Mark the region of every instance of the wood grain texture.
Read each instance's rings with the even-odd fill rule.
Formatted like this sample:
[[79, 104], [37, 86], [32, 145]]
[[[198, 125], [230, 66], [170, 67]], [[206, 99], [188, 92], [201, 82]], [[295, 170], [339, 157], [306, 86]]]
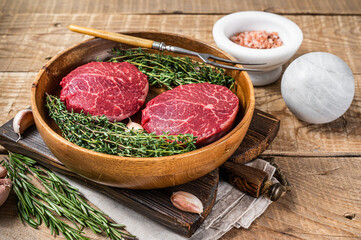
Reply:
[[[361, 125], [360, 121], [361, 117], [361, 75], [355, 75], [356, 90], [354, 100], [350, 108], [342, 117], [331, 123], [318, 125], [310, 124], [298, 120], [287, 108], [282, 98], [280, 91], [280, 81], [267, 87], [255, 87], [256, 107], [262, 111], [266, 111], [279, 119], [282, 119], [279, 132], [272, 145], [266, 150], [265, 154], [270, 155], [274, 154], [279, 155], [293, 156], [302, 155], [310, 156], [313, 154], [324, 156], [361, 156]], [[14, 117], [19, 110], [29, 107], [30, 103], [30, 92], [31, 84], [35, 78], [36, 73], [0, 73], [0, 85], [4, 87], [0, 92], [0, 123], [2, 124]]]
[[[291, 192], [274, 204], [270, 206], [260, 219], [256, 220], [250, 229], [241, 231], [237, 229], [233, 229], [223, 237], [224, 240], [237, 239], [311, 239], [360, 239], [361, 235], [361, 204], [360, 200], [361, 192], [361, 180], [360, 176], [361, 162], [361, 157], [349, 158], [328, 158], [286, 157], [276, 157], [276, 164], [284, 171], [291, 185]], [[355, 218], [349, 219], [345, 217], [348, 214], [356, 214]]]
[[[305, 0], [258, 0], [254, 1], [238, 0], [202, 0], [198, 1], [186, 0], [174, 1], [126, 0], [120, 1], [82, 0], [76, 1], [72, 0], [54, 1], [0, 0], [0, 83], [2, 87], [0, 94], [0, 123], [2, 124], [13, 117], [18, 110], [29, 106], [30, 93], [26, 88], [30, 86], [37, 72], [48, 59], [66, 48], [89, 37], [66, 32], [67, 25], [72, 23], [112, 31], [137, 30], [148, 30], [178, 33], [197, 38], [209, 44], [214, 44], [211, 33], [214, 22], [225, 14], [243, 10], [257, 10], [273, 12], [284, 15], [299, 25], [304, 33], [303, 44], [292, 60], [303, 54], [314, 51], [323, 51], [332, 53], [342, 58], [351, 68], [354, 74], [356, 86], [356, 94], [351, 107], [344, 116], [332, 123], [323, 125], [311, 125], [299, 121], [288, 111], [281, 97], [279, 81], [269, 86], [256, 88], [256, 107], [281, 119], [281, 126], [276, 140], [264, 154], [266, 156], [275, 156], [276, 162], [290, 180], [293, 187], [291, 194], [271, 205], [263, 215], [253, 223], [250, 229], [233, 229], [221, 239], [244, 239], [360, 239], [361, 233], [360, 187], [361, 127], [361, 45], [361, 9], [359, 0], [325, 0], [321, 1]], [[7, 202], [6, 206], [0, 207], [0, 234], [6, 239], [49, 240], [48, 229], [35, 230], [27, 226], [22, 225], [17, 216], [15, 202]], [[347, 219], [343, 214], [355, 214], [355, 218]], [[91, 239], [106, 239], [102, 237], [95, 238]]]
[[320, 154], [328, 152], [331, 155], [345, 152], [349, 154], [360, 156], [361, 150], [361, 121], [361, 75], [354, 75], [356, 91], [352, 104], [345, 114], [333, 122], [324, 124], [310, 124], [299, 120], [288, 110], [280, 93], [280, 80], [272, 85], [255, 89], [256, 107], [273, 115], [282, 120], [279, 133], [271, 147], [267, 150], [267, 154], [275, 153], [280, 154], [284, 153], [290, 155], [296, 152], [315, 154]]
[[260, 196], [263, 185], [268, 178], [268, 174], [262, 170], [235, 163], [230, 161], [226, 161], [220, 168], [220, 176], [225, 179], [235, 187], [246, 193], [251, 196], [257, 198]]
[[[5, 203], [0, 208], [0, 240], [17, 240], [21, 239], [28, 240], [41, 240], [58, 239], [65, 240], [65, 237], [62, 235], [55, 237], [50, 237], [50, 230], [43, 224], [38, 227], [38, 229], [34, 229], [29, 226], [22, 223], [19, 218], [16, 205], [17, 199], [16, 195], [12, 190], [9, 197]], [[96, 234], [89, 228], [83, 229], [84, 233], [88, 237], [93, 240], [102, 240], [107, 239], [106, 234]], [[0, 162], [4, 159], [5, 155], [0, 155]], [[62, 220], [71, 225], [72, 223], [63, 218]], [[92, 203], [88, 202], [90, 206], [96, 208]], [[37, 185], [36, 180], [33, 184]], [[19, 229], [15, 231], [14, 229]]]
[[[35, 126], [30, 127], [23, 135], [23, 139], [16, 142], [17, 136], [12, 129], [12, 120], [0, 127], [0, 144], [4, 146], [7, 150], [25, 155], [38, 161], [38, 163], [52, 170], [68, 176], [74, 181], [80, 181], [87, 184], [87, 186], [108, 196], [116, 200], [135, 211], [140, 213], [149, 218], [166, 226], [176, 232], [189, 237], [195, 232], [210, 212], [214, 204], [216, 196], [219, 176], [218, 169], [194, 181], [179, 186], [161, 189], [147, 190], [134, 190], [115, 188], [109, 187], [95, 183], [81, 177], [68, 169], [60, 162], [55, 157], [46, 146]], [[179, 210], [173, 206], [170, 200], [172, 193], [178, 191], [184, 191], [192, 193], [198, 197], [203, 203], [204, 210], [202, 214], [197, 214], [187, 213]]]
[[[90, 37], [72, 32], [66, 28], [70, 23], [110, 31], [157, 31], [181, 34], [201, 40], [208, 44], [215, 45], [211, 34], [213, 25], [222, 15], [130, 15], [108, 14], [25, 14], [0, 15], [0, 32], [3, 36], [0, 40], [0, 71], [38, 71], [49, 58], [57, 54], [66, 48]], [[298, 24], [304, 35], [304, 40], [298, 52], [290, 61], [303, 54], [315, 51], [323, 51], [337, 55], [347, 63], [355, 74], [361, 74], [361, 28], [361, 16], [345, 16], [341, 18], [336, 16], [285, 15], [286, 17]], [[12, 49], [17, 49], [16, 53]]]
[[[259, 156], [271, 143], [277, 135], [279, 125], [279, 121], [271, 115], [256, 109], [253, 116], [252, 121], [245, 137], [241, 144], [233, 155], [220, 167], [223, 173], [223, 177], [240, 190], [252, 196], [258, 198], [262, 189], [264, 181], [269, 177], [266, 172], [243, 165]], [[35, 126], [31, 126], [22, 135], [22, 139], [18, 139], [18, 135], [14, 133], [13, 128], [13, 119], [0, 127], [0, 144], [9, 151], [19, 153], [35, 159], [42, 165], [57, 172], [86, 181], [90, 185], [92, 182], [82, 178], [64, 166], [51, 152], [46, 146]], [[139, 191], [118, 190], [95, 184], [94, 188], [102, 191], [121, 202], [125, 201], [129, 205], [136, 210], [143, 212], [149, 208], [144, 209], [142, 205], [134, 207], [135, 204], [139, 204]], [[203, 217], [207, 216], [215, 198], [214, 192], [217, 187], [218, 174], [211, 174], [204, 182], [196, 180], [191, 186], [201, 190], [206, 198], [203, 199], [205, 209]], [[162, 207], [157, 207], [148, 213], [152, 218], [155, 213], [169, 215], [182, 215], [178, 210], [176, 213], [168, 214], [173, 209], [168, 200], [160, 205], [168, 206], [165, 211]], [[148, 199], [147, 203], [153, 203], [152, 195], [159, 195], [157, 191], [151, 191], [146, 195]], [[192, 223], [197, 226], [196, 221], [197, 219], [187, 219]], [[159, 221], [164, 221], [164, 224], [170, 224], [162, 219], [155, 218]], [[188, 183], [182, 188], [191, 188]], [[197, 229], [193, 225], [192, 229]], [[154, 203], [149, 206], [153, 207]], [[241, 181], [239, 185], [237, 181]], [[183, 215], [182, 219], [186, 219]], [[173, 218], [170, 222], [174, 222]], [[164, 197], [164, 194], [159, 194]], [[167, 197], [164, 199], [169, 200]], [[174, 189], [173, 192], [178, 189]]]
[[[346, 61], [354, 72], [356, 87], [356, 92], [353, 103], [344, 116], [329, 124], [314, 125], [299, 121], [288, 111], [280, 93], [280, 81], [268, 86], [255, 88], [256, 102], [257, 108], [270, 113], [283, 121], [276, 143], [271, 146], [270, 150], [282, 155], [281, 150], [290, 155], [296, 152], [317, 153], [323, 153], [328, 151], [337, 152], [350, 152], [354, 154], [361, 151], [359, 135], [361, 130], [359, 120], [361, 112], [361, 100], [360, 96], [361, 88], [361, 45], [360, 16], [287, 16], [301, 27], [304, 33], [304, 41], [300, 49], [291, 61], [301, 54], [313, 51], [325, 51], [338, 55]], [[74, 22], [85, 25], [106, 29], [112, 31], [124, 30], [145, 29], [176, 32], [201, 39], [213, 45], [211, 31], [212, 23], [222, 16], [208, 15], [138, 15], [60, 14], [56, 15], [44, 14], [19, 14], [0, 21], [1, 29], [5, 34], [1, 40], [4, 47], [0, 49], [0, 60], [5, 64], [0, 64], [0, 68], [4, 71], [38, 71], [51, 55], [53, 56], [65, 48], [88, 37], [65, 30], [68, 24]], [[8, 77], [26, 81], [16, 74], [4, 73], [0, 78], [1, 83], [10, 84]], [[24, 101], [22, 95], [15, 101], [10, 97], [10, 102], [6, 102], [7, 106], [1, 106], [7, 111], [11, 111], [8, 106], [20, 106], [19, 101]], [[21, 51], [15, 53], [11, 50], [17, 47], [16, 41], [24, 39], [26, 44], [20, 46]], [[2, 115], [3, 123], [13, 116]], [[14, 92], [10, 89], [4, 97], [13, 96]], [[32, 80], [26, 75], [30, 85]], [[19, 83], [17, 87], [23, 88]]]
[[[111, 57], [109, 53], [111, 49], [119, 47], [119, 43], [98, 38], [85, 41], [68, 49], [48, 62], [39, 73], [32, 85], [31, 105], [36, 126], [45, 143], [55, 156], [68, 168], [84, 177], [109, 186], [134, 189], [149, 189], [169, 187], [189, 182], [207, 174], [217, 168], [227, 160], [238, 147], [246, 134], [252, 118], [255, 104], [252, 83], [247, 73], [229, 69], [226, 74], [234, 78], [234, 90], [239, 100], [239, 110], [232, 129], [221, 138], [208, 145], [190, 152], [170, 156], [141, 158], [110, 155], [89, 150], [78, 146], [66, 140], [59, 135], [58, 128], [49, 116], [45, 100], [47, 94], [55, 94], [59, 92], [61, 79], [74, 69], [96, 59], [105, 60]], [[150, 39], [159, 42], [167, 42], [171, 45], [182, 47], [194, 51], [198, 51], [211, 54], [223, 58], [229, 58], [218, 49], [191, 38], [174, 34], [154, 32], [135, 32], [129, 34], [135, 37]], [[128, 48], [132, 46], [122, 44], [122, 48]], [[179, 54], [168, 53], [175, 56], [183, 56]]]
[[[88, 186], [113, 198], [134, 210], [160, 223], [177, 232], [190, 237], [197, 229], [210, 212], [214, 204], [218, 185], [218, 169], [194, 181], [174, 187], [164, 189], [144, 190], [133, 190], [114, 188], [101, 185], [95, 183], [84, 179], [68, 169], [54, 156], [46, 146], [35, 126], [31, 127], [24, 132], [21, 139], [17, 142], [18, 136], [14, 132], [12, 128], [12, 119], [0, 127], [0, 144], [10, 151], [20, 153], [32, 158], [38, 161], [38, 163], [52, 170], [74, 178], [76, 178], [72, 180], [85, 181]], [[252, 120], [256, 124], [251, 124], [251, 128], [237, 152], [244, 163], [255, 158], [268, 146], [263, 143], [265, 138], [269, 145], [276, 135], [279, 128], [274, 128], [276, 122], [277, 127], [280, 121], [274, 121], [274, 117], [257, 109]], [[221, 168], [225, 171], [224, 177], [233, 184], [235, 177], [242, 182], [240, 186], [237, 182], [235, 186], [243, 190], [252, 196], [259, 197], [263, 183], [268, 177], [267, 173], [257, 169], [252, 168], [231, 162], [227, 162]], [[172, 193], [178, 191], [184, 191], [192, 193], [198, 197], [203, 203], [204, 210], [201, 215], [185, 213], [175, 208], [169, 200]], [[263, 119], [263, 129], [259, 128]], [[268, 136], [263, 134], [268, 132]], [[251, 144], [246, 143], [251, 140]]]
[[252, 10], [272, 12], [282, 14], [353, 14], [360, 14], [361, 3], [357, 0], [337, 1], [339, 0], [324, 0], [320, 1], [306, 0], [301, 1], [297, 0], [274, 0], [270, 1], [266, 0], [249, 1], [245, 0], [228, 0], [218, 1], [200, 0], [196, 1], [192, 0], [180, 0], [176, 1], [170, 0], [107, 0], [109, 1], [97, 0], [61, 1], [50, 1], [32, 0], [31, 2], [26, 0], [14, 1], [0, 0], [0, 8], [2, 13], [24, 13], [28, 12], [39, 13], [105, 13], [129, 14], [131, 13], [144, 14], [164, 14], [181, 13], [204, 14], [217, 14], [222, 13], [224, 14], [239, 11], [247, 11]]
[[113, 41], [118, 42], [123, 44], [127, 44], [132, 46], [144, 48], [149, 48], [149, 49], [153, 48], [154, 41], [150, 39], [140, 38], [129, 36], [130, 35], [121, 34], [114, 32], [107, 31], [81, 26], [71, 24], [71, 25], [68, 26], [68, 29], [74, 32], [87, 35], [96, 37]]
[[253, 118], [251, 122], [250, 127], [244, 140], [234, 153], [229, 160], [236, 163], [243, 164], [255, 158], [265, 151], [269, 146], [272, 142], [276, 136], [279, 130], [280, 124], [280, 120], [269, 114], [265, 112], [255, 109]]
[[[262, 216], [254, 222], [249, 229], [233, 229], [224, 236], [221, 240], [248, 239], [252, 240], [267, 239], [283, 239], [287, 240], [300, 239], [306, 240], [311, 239], [360, 239], [361, 231], [361, 205], [360, 201], [361, 187], [361, 180], [359, 170], [361, 166], [361, 158], [315, 158], [293, 157], [277, 157], [276, 162], [285, 173], [292, 186], [291, 192], [277, 202], [272, 204]], [[8, 201], [4, 206], [0, 207], [0, 231], [11, 239], [23, 239], [18, 236], [27, 236], [29, 240], [42, 239], [49, 239], [48, 230], [43, 228], [38, 231], [28, 226], [22, 225], [17, 216], [15, 201]], [[344, 214], [356, 214], [352, 220], [346, 218]], [[17, 232], [11, 234], [12, 230], [17, 228]]]

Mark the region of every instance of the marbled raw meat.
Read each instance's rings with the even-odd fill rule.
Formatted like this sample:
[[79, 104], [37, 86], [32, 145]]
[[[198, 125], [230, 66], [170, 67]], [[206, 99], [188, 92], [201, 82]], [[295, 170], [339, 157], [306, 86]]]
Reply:
[[78, 113], [82, 110], [86, 113], [97, 116], [104, 115], [111, 121], [120, 121], [135, 114], [141, 107], [144, 103], [148, 92], [149, 86], [146, 75], [142, 73], [132, 64], [125, 62], [120, 63], [102, 62], [92, 62], [81, 66], [70, 72], [67, 76], [63, 78], [60, 84], [62, 87], [60, 98], [65, 104], [69, 111], [73, 110]]
[[226, 87], [207, 83], [198, 83], [194, 84], [182, 85], [159, 95], [147, 103], [146, 107], [142, 112], [142, 126], [148, 132], [154, 132], [159, 135], [166, 131], [173, 135], [182, 134], [192, 134], [197, 137], [197, 145], [202, 146], [210, 143], [218, 139], [227, 133], [231, 128], [238, 112], [239, 104], [238, 97], [228, 89]]

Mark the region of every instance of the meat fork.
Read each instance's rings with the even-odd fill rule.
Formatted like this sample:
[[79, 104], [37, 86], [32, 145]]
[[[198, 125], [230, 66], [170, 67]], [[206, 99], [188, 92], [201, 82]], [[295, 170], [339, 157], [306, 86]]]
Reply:
[[123, 43], [131, 45], [140, 47], [149, 48], [161, 51], [168, 51], [183, 54], [195, 56], [199, 58], [207, 64], [218, 67], [228, 69], [244, 71], [250, 71], [259, 72], [264, 71], [260, 69], [240, 68], [224, 64], [221, 64], [211, 60], [211, 59], [219, 61], [226, 63], [246, 65], [264, 65], [264, 63], [258, 63], [254, 64], [250, 63], [244, 63], [230, 60], [218, 57], [211, 54], [204, 53], [200, 53], [174, 46], [167, 45], [163, 42], [157, 42], [152, 40], [140, 38], [132, 36], [95, 29], [76, 25], [69, 25], [69, 29], [72, 31], [89, 35], [105, 39]]

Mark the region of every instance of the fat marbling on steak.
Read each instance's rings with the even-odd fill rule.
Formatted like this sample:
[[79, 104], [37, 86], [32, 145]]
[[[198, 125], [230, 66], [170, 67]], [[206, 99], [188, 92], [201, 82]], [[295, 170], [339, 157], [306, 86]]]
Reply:
[[227, 133], [231, 128], [238, 112], [239, 104], [238, 97], [228, 89], [226, 87], [207, 83], [199, 83], [195, 84], [182, 85], [159, 95], [147, 103], [146, 107], [142, 112], [142, 126], [148, 132], [154, 132], [159, 135], [164, 132], [168, 132], [173, 135], [180, 134], [192, 134], [197, 137], [196, 145], [202, 146], [210, 143], [218, 139]]
[[97, 116], [104, 115], [111, 121], [120, 121], [136, 113], [144, 103], [148, 92], [149, 86], [146, 75], [142, 73], [132, 64], [125, 62], [120, 63], [102, 62], [92, 62], [81, 66], [70, 72], [67, 76], [63, 78], [60, 84], [62, 87], [60, 98], [65, 104], [69, 111], [79, 112], [82, 110], [86, 113]]

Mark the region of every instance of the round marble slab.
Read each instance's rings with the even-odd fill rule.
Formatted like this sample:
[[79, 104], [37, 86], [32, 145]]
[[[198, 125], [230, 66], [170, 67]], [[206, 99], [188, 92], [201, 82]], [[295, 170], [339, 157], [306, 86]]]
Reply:
[[322, 52], [314, 52], [303, 55], [292, 62], [288, 67], [284, 73], [281, 84], [281, 92], [284, 100], [287, 106], [296, 117], [306, 122], [318, 124], [327, 123], [337, 119], [345, 113], [351, 104], [354, 96], [355, 88], [353, 75], [351, 70], [343, 60], [333, 54]]

